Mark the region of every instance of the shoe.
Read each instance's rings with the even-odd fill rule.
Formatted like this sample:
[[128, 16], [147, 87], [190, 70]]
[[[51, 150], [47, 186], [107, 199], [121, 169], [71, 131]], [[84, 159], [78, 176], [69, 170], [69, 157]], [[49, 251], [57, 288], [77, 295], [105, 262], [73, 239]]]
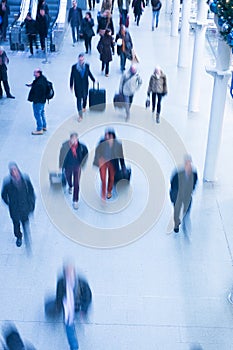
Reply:
[[73, 207], [76, 211], [78, 208], [78, 202], [73, 202]]
[[46, 133], [47, 129], [46, 127], [45, 127], [43, 127], [43, 131], [45, 131]]
[[7, 95], [7, 98], [15, 99], [16, 98], [12, 95], [11, 94]]
[[43, 135], [43, 130], [36, 130], [31, 133], [33, 135]]
[[88, 54], [88, 51], [85, 51], [85, 54]]
[[78, 117], [78, 122], [81, 122], [83, 119], [83, 117], [81, 116]]
[[159, 113], [156, 113], [156, 123], [160, 123], [160, 117]]
[[105, 74], [106, 77], [109, 77], [109, 74]]
[[113, 193], [109, 192], [107, 194], [107, 199], [110, 199], [112, 196], [112, 194]]
[[84, 114], [86, 112], [86, 108], [83, 108], [82, 111]]
[[152, 31], [154, 31], [154, 27], [152, 27]]
[[17, 238], [16, 242], [16, 246], [19, 247], [22, 245], [22, 238]]
[[68, 192], [70, 194], [72, 194], [72, 187], [69, 187]]
[[174, 230], [175, 233], [178, 233], [179, 231], [179, 227], [175, 227]]

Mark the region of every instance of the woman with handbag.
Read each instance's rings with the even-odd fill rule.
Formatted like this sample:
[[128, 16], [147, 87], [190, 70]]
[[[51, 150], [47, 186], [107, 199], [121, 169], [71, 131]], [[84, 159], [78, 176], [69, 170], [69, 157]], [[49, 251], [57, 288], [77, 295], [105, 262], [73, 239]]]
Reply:
[[99, 44], [101, 49], [100, 50], [100, 60], [102, 63], [101, 71], [103, 72], [105, 68], [105, 76], [108, 77], [109, 75], [109, 64], [112, 60], [112, 54], [114, 54], [114, 43], [113, 38], [112, 38], [110, 29], [106, 29], [105, 33], [101, 38]]
[[156, 117], [156, 122], [159, 123], [160, 121], [161, 103], [162, 99], [167, 93], [168, 92], [167, 87], [167, 80], [166, 76], [160, 67], [156, 67], [154, 71], [154, 72], [150, 78], [149, 84], [147, 92], [148, 98], [150, 97], [150, 93], [152, 93], [152, 113], [155, 113], [156, 99], [157, 97]]

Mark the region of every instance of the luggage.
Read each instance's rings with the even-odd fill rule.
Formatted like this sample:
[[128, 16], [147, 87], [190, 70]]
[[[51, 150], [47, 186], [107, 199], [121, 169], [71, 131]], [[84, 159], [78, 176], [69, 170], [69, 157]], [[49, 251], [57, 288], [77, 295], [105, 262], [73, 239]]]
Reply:
[[116, 93], [114, 96], [113, 101], [114, 107], [117, 108], [125, 108], [126, 100], [125, 101], [125, 96], [121, 93]]
[[47, 319], [52, 319], [50, 320], [57, 319], [60, 315], [60, 313], [57, 307], [56, 300], [53, 298], [47, 298], [45, 301], [44, 307], [44, 311]]
[[14, 51], [17, 50], [17, 51], [19, 50], [24, 51], [25, 46], [22, 42], [21, 37], [21, 27], [19, 26], [13, 26], [10, 31], [9, 35], [10, 41], [10, 49]]
[[89, 91], [89, 106], [90, 110], [101, 111], [105, 110], [106, 106], [106, 90], [104, 89], [100, 89], [99, 86], [99, 82], [97, 85], [97, 88], [95, 88], [95, 84], [93, 84], [93, 89], [92, 87]]
[[50, 185], [59, 185], [66, 186], [66, 179], [64, 171], [60, 171], [58, 172], [54, 171], [49, 173], [49, 177]]
[[119, 170], [115, 173], [114, 182], [116, 184], [121, 180], [125, 180], [130, 181], [131, 175], [131, 168], [126, 168], [126, 171], [124, 171], [121, 169]]

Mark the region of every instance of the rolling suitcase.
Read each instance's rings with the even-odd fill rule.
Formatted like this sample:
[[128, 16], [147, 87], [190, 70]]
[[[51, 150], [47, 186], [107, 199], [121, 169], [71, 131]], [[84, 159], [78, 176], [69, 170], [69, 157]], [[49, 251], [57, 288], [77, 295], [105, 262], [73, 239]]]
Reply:
[[114, 178], [114, 184], [116, 184], [120, 181], [123, 180], [127, 180], [129, 183], [131, 176], [131, 168], [126, 168], [125, 172], [121, 169], [116, 172]]
[[95, 88], [95, 84], [93, 84], [93, 89], [92, 87], [89, 91], [89, 106], [90, 110], [98, 111], [102, 111], [105, 110], [106, 106], [106, 90], [104, 89], [100, 89], [99, 86], [99, 82], [97, 85], [97, 88]]

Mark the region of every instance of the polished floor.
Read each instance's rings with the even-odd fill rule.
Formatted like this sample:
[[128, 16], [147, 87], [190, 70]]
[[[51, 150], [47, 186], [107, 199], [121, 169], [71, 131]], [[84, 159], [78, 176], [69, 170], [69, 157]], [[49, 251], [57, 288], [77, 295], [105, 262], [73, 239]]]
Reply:
[[[77, 321], [76, 327], [81, 349], [97, 350], [188, 350], [193, 343], [199, 342], [205, 350], [233, 350], [233, 306], [226, 300], [233, 283], [233, 217], [232, 155], [233, 143], [233, 100], [227, 96], [222, 139], [217, 166], [217, 182], [213, 184], [202, 183], [213, 82], [212, 77], [205, 72], [205, 66], [213, 62], [212, 52], [206, 42], [201, 82], [200, 112], [191, 114], [187, 111], [193, 43], [193, 34], [190, 34], [188, 50], [190, 55], [189, 68], [177, 69], [179, 37], [170, 37], [170, 22], [164, 7], [161, 13], [159, 28], [151, 32], [151, 7], [145, 8], [139, 28], [135, 24], [131, 13], [129, 28], [139, 60], [138, 69], [143, 81], [142, 86], [135, 96], [130, 120], [126, 123], [122, 112], [113, 110], [112, 101], [121, 77], [119, 59], [116, 54], [110, 66], [110, 77], [101, 74], [101, 66], [96, 49], [98, 37], [93, 37], [93, 54], [85, 56], [95, 77], [107, 91], [107, 107], [104, 113], [87, 111], [82, 122], [78, 124], [75, 99], [69, 88], [70, 66], [76, 62], [78, 54], [84, 50], [83, 43], [78, 43], [76, 47], [72, 47], [71, 32], [67, 31], [61, 51], [48, 57], [49, 63], [42, 63], [43, 57], [28, 58], [30, 52], [11, 52], [6, 48], [10, 61], [8, 69], [9, 81], [15, 100], [0, 99], [0, 137], [1, 181], [8, 172], [8, 162], [14, 159], [22, 170], [30, 175], [37, 197], [36, 210], [31, 220], [32, 242], [32, 255], [28, 256], [24, 245], [20, 248], [16, 247], [7, 208], [1, 204], [0, 293], [0, 319], [2, 327], [9, 319], [14, 322], [23, 338], [31, 341], [38, 350], [68, 349], [62, 321], [51, 322], [44, 316], [44, 298], [55, 293], [57, 275], [61, 270], [64, 259], [73, 259], [78, 271], [86, 275], [93, 292], [93, 305], [88, 324]], [[123, 185], [115, 191], [112, 199], [103, 205], [99, 197], [99, 181], [97, 169], [92, 167], [94, 148], [107, 126], [113, 126], [122, 140], [127, 163], [132, 169], [132, 178], [130, 186]], [[74, 129], [80, 134], [80, 140], [89, 147], [89, 160], [82, 174], [81, 196], [78, 210], [74, 212], [69, 194], [49, 188], [48, 171], [56, 170], [60, 145]], [[169, 201], [169, 180], [174, 167], [182, 162], [183, 154], [187, 151], [192, 155], [194, 164], [198, 170], [199, 182], [194, 195], [191, 217], [193, 230], [187, 238], [182, 230], [176, 236], [171, 230], [172, 207]], [[27, 100], [28, 89], [25, 85], [33, 80], [33, 69], [40, 66], [46, 77], [54, 83], [55, 96], [46, 107], [48, 130], [43, 136], [32, 136], [30, 132], [36, 128], [31, 105]], [[163, 99], [161, 123], [156, 125], [150, 110], [145, 109], [146, 92], [150, 76], [157, 64], [163, 68], [168, 80], [168, 96]], [[115, 8], [114, 19], [117, 28], [118, 12]], [[97, 9], [93, 14], [96, 20]]]

